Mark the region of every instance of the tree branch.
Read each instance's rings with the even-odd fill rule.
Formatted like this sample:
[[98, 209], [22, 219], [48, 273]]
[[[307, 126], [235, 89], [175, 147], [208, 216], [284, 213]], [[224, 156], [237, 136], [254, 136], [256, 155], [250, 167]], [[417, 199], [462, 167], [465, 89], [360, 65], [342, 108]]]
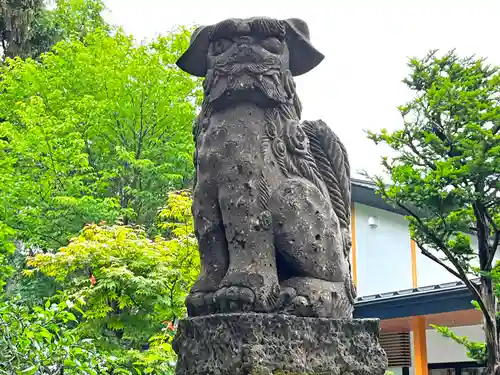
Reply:
[[5, 38], [2, 37], [2, 46], [4, 58], [3, 60], [5, 60], [7, 47], [6, 45]]
[[67, 244], [63, 242], [56, 238], [46, 234], [32, 230], [27, 229], [17, 226], [14, 224], [6, 222], [7, 225], [13, 229], [23, 232], [27, 231], [31, 231], [31, 233], [38, 235], [43, 238], [54, 241], [55, 242], [61, 246], [65, 246]]
[[406, 129], [405, 128], [405, 133], [408, 137], [408, 141], [407, 145], [413, 152], [415, 154], [422, 160], [425, 165], [426, 166], [433, 170], [436, 170], [436, 165], [432, 163], [425, 157], [419, 152], [413, 143], [413, 139], [410, 134], [410, 132]]
[[144, 113], [143, 115], [144, 109], [144, 92], [141, 92], [140, 116], [140, 126], [139, 135], [137, 140], [136, 159], [140, 159], [142, 150], [144, 137], [145, 137], [147, 133], [147, 128], [145, 132], [144, 129]]
[[[394, 203], [400, 208], [414, 218], [419, 224], [421, 228], [424, 232], [436, 245], [446, 256], [456, 269], [458, 273], [460, 281], [461, 279], [464, 283], [478, 303], [482, 311], [485, 318], [489, 324], [492, 324], [494, 318], [490, 314], [489, 310], [487, 309], [484, 301], [481, 294], [474, 284], [470, 281], [465, 272], [448, 248], [434, 235], [418, 216], [405, 206], [399, 202], [395, 201]], [[386, 194], [386, 198], [391, 199], [387, 196]]]
[[460, 274], [445, 263], [440, 259], [434, 255], [424, 248], [423, 247], [418, 241], [414, 240], [417, 244], [420, 249], [422, 254], [437, 263], [443, 267], [450, 273], [456, 277], [460, 279], [462, 279], [461, 278]]
[[[484, 207], [480, 201], [476, 201], [472, 204], [476, 221], [476, 226], [478, 229], [477, 235], [478, 243], [478, 253], [480, 265], [480, 269], [483, 271], [489, 271], [495, 252], [491, 250], [488, 242], [489, 236], [489, 229], [486, 209]], [[480, 190], [476, 185], [476, 191], [480, 191]]]
[[494, 235], [493, 242], [491, 246], [489, 256], [486, 264], [487, 268], [487, 269], [491, 268], [496, 252], [497, 249], [500, 243], [500, 231], [498, 227], [486, 208], [485, 208], [484, 212], [487, 220], [491, 225], [493, 229]]

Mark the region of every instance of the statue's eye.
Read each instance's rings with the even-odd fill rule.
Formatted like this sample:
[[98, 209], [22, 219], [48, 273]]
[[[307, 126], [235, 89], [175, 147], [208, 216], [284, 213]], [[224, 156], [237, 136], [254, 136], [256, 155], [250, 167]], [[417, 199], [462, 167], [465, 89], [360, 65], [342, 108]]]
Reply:
[[213, 55], [219, 55], [227, 51], [232, 44], [232, 41], [228, 39], [223, 38], [219, 38], [221, 39], [218, 39], [212, 43], [212, 51]]
[[283, 47], [282, 43], [278, 38], [274, 37], [270, 37], [266, 39], [262, 42], [262, 46], [267, 50], [272, 53], [278, 54], [278, 53], [282, 52], [282, 47]]

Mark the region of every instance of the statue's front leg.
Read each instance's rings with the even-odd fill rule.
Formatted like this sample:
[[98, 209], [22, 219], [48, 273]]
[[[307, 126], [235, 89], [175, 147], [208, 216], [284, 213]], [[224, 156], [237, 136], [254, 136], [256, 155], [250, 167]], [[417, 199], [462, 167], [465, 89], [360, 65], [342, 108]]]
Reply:
[[273, 310], [276, 304], [279, 293], [279, 286], [276, 265], [271, 217], [270, 213], [260, 208], [257, 190], [257, 181], [253, 178], [252, 171], [239, 168], [239, 177], [247, 177], [243, 180], [236, 178], [219, 189], [219, 197], [229, 253], [229, 266], [228, 271], [215, 298], [220, 312], [249, 311], [267, 312]]
[[206, 315], [215, 312], [214, 299], [214, 294], [218, 289], [221, 281], [226, 273], [228, 265], [228, 255], [227, 246], [217, 194], [216, 184], [208, 181], [199, 181], [194, 191], [192, 208], [194, 219], [195, 232], [198, 240], [200, 257], [200, 273], [197, 280], [194, 284], [186, 301], [189, 316]]

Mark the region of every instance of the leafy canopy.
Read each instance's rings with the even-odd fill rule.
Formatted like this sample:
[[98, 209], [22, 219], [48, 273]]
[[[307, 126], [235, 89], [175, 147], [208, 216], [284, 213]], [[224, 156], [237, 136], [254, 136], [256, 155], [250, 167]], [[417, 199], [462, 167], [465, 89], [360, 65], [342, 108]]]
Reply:
[[[500, 359], [496, 326], [496, 313], [495, 288], [492, 279], [493, 262], [500, 238], [500, 67], [488, 66], [484, 60], [471, 57], [461, 58], [452, 51], [440, 57], [434, 50], [423, 59], [410, 59], [410, 76], [403, 81], [415, 94], [414, 99], [399, 108], [404, 120], [403, 128], [392, 132], [382, 129], [379, 133], [368, 132], [369, 137], [377, 143], [386, 143], [394, 152], [394, 156], [383, 158], [383, 166], [393, 182], [388, 186], [381, 177], [375, 178], [380, 193], [386, 200], [407, 213], [412, 237], [417, 243], [423, 254], [442, 266], [452, 274], [462, 280], [476, 299], [475, 306], [481, 310], [485, 318], [486, 347], [456, 335], [443, 326], [438, 330], [443, 334], [466, 346], [470, 355], [477, 360], [486, 362], [490, 374], [499, 365]], [[480, 286], [469, 279], [473, 277], [480, 277]]]
[[54, 1], [34, 0], [18, 0], [14, 1], [0, 0], [0, 55], [12, 58], [18, 56], [22, 58], [30, 57], [35, 58], [48, 51], [53, 45], [62, 40], [68, 40], [72, 38], [77, 38], [81, 40], [90, 32], [99, 28], [109, 28], [101, 16], [104, 6], [101, 0], [58, 0]]
[[408, 213], [413, 237], [425, 254], [430, 249], [441, 251], [451, 264], [452, 270], [461, 277], [475, 272], [472, 261], [478, 258], [477, 250], [472, 247], [469, 234], [478, 235], [478, 220], [485, 218], [488, 231], [482, 239], [488, 254], [486, 261], [490, 265], [499, 240], [500, 212], [500, 133], [500, 76], [498, 68], [486, 65], [483, 60], [457, 57], [453, 51], [439, 58], [434, 51], [422, 60], [412, 59], [409, 65], [412, 70], [411, 76], [403, 81], [415, 92], [415, 99], [399, 108], [404, 120], [403, 129], [391, 132], [384, 129], [379, 133], [369, 132], [369, 137], [377, 143], [387, 143], [396, 153], [396, 157], [384, 158], [383, 165], [393, 181], [388, 187], [380, 177], [376, 179], [381, 194], [389, 201]]
[[111, 36], [104, 30], [91, 31], [84, 39], [61, 42], [38, 61], [17, 59], [9, 60], [1, 72], [0, 122], [0, 194], [3, 204], [0, 214], [0, 225], [16, 230], [16, 237], [35, 247], [53, 249], [63, 246], [87, 223], [104, 220], [111, 223], [120, 218], [126, 224], [140, 224], [152, 229], [157, 210], [167, 199], [167, 191], [189, 185], [193, 175], [191, 126], [199, 98], [199, 82], [176, 68], [173, 63], [189, 43], [189, 30], [179, 29], [148, 44], [137, 45], [132, 38], [119, 31]]
[[[170, 193], [166, 206], [160, 213], [160, 226], [170, 232], [166, 240], [159, 236], [152, 240], [147, 237], [141, 228], [128, 226], [87, 225], [79, 236], [72, 239], [70, 243], [55, 253], [38, 254], [29, 260], [30, 269], [25, 272], [33, 276], [40, 272], [56, 279], [61, 287], [61, 295], [78, 313], [78, 326], [75, 331], [81, 336], [94, 339], [98, 346], [111, 353], [120, 352], [120, 357], [132, 356], [165, 364], [167, 355], [170, 360], [175, 357], [169, 344], [172, 323], [185, 315], [184, 299], [199, 270], [199, 262], [191, 212], [191, 198], [187, 192]], [[153, 350], [143, 354], [141, 350], [148, 341], [153, 342]], [[123, 348], [128, 352], [122, 353]]]
[[115, 365], [110, 358], [103, 354], [99, 353], [91, 340], [81, 340], [70, 326], [72, 322], [76, 322], [76, 318], [67, 308], [65, 302], [53, 303], [49, 300], [43, 305], [30, 309], [16, 299], [0, 299], [0, 374], [37, 375], [45, 375], [62, 373], [71, 375], [88, 374], [111, 374], [107, 371]]

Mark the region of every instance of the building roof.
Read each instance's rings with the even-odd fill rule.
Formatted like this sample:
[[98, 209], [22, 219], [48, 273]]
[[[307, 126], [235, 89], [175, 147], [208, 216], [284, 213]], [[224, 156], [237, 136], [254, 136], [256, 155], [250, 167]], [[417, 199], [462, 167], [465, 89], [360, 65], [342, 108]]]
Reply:
[[411, 294], [415, 295], [417, 294], [428, 293], [434, 291], [456, 289], [462, 289], [466, 287], [462, 281], [453, 281], [455, 282], [450, 282], [427, 286], [407, 289], [396, 291], [363, 296], [357, 297], [357, 302], [362, 302], [393, 298], [397, 298], [403, 296]]
[[392, 206], [382, 199], [376, 192], [376, 188], [375, 184], [370, 181], [358, 179], [351, 179], [352, 197], [352, 201], [358, 203], [377, 208], [395, 213], [402, 215], [406, 214], [405, 212]]
[[462, 281], [457, 281], [440, 284], [366, 296], [358, 297], [355, 303], [355, 309], [354, 316], [357, 318], [367, 318], [376, 317], [382, 319], [388, 319], [455, 311], [462, 310], [469, 310], [473, 308], [471, 302], [473, 298], [470, 292]]

